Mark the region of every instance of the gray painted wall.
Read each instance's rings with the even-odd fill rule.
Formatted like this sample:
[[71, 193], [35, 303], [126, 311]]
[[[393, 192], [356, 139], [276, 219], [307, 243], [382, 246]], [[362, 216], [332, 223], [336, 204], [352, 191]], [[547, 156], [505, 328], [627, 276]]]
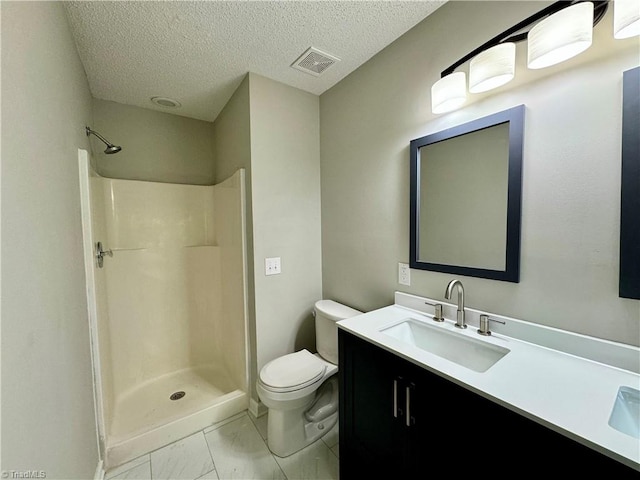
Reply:
[[213, 123], [181, 116], [104, 100], [93, 99], [94, 119], [91, 127], [112, 143], [124, 147], [118, 154], [104, 155], [105, 144], [92, 135], [91, 139], [92, 151], [96, 160], [97, 170], [100, 175], [111, 178], [176, 183], [210, 185], [214, 183], [214, 158]]
[[499, 90], [473, 96], [465, 108], [437, 117], [431, 114], [430, 89], [445, 68], [498, 33], [543, 7], [542, 2], [452, 2], [446, 4], [321, 97], [321, 147], [323, 295], [366, 311], [393, 303], [394, 290], [444, 300], [445, 287], [453, 275], [411, 269], [411, 287], [398, 284], [398, 262], [409, 261], [409, 142], [413, 139], [521, 104], [526, 104], [523, 188], [521, 282], [514, 284], [462, 276], [467, 306], [632, 345], [640, 345], [640, 301], [618, 298], [618, 274], [622, 72], [638, 65], [638, 39], [613, 40], [611, 10], [594, 31], [594, 44], [585, 53], [561, 65], [538, 71], [526, 71], [526, 44], [518, 44], [516, 80]]
[[[258, 400], [255, 384], [259, 371], [265, 363], [277, 357], [304, 348], [315, 351], [315, 325], [311, 314], [315, 301], [322, 299], [321, 268], [319, 122], [319, 97], [255, 74], [249, 73], [214, 123], [216, 158], [216, 181], [220, 181], [242, 166], [247, 170], [248, 273], [251, 350], [252, 354], [250, 382], [253, 400]], [[282, 274], [265, 276], [265, 261], [266, 257], [281, 257]]]
[[[257, 350], [257, 366], [258, 372], [265, 363], [277, 357], [305, 348], [315, 352], [315, 325], [311, 313], [315, 302], [322, 298], [320, 212], [319, 97], [254, 74], [250, 74], [252, 191]], [[266, 257], [281, 257], [282, 274], [265, 276], [265, 261]]]
[[2, 176], [1, 180], [2, 204], [2, 343], [2, 470], [43, 470], [48, 478], [81, 479], [93, 478], [98, 459], [83, 257], [78, 166], [78, 149], [90, 148], [83, 127], [91, 122], [91, 97], [85, 75], [68, 28], [62, 4], [58, 2], [1, 2], [2, 27]]

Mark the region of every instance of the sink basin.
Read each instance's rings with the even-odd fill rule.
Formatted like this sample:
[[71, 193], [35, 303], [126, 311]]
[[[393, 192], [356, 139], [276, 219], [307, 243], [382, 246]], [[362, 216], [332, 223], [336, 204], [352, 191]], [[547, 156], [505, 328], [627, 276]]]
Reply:
[[610, 426], [621, 432], [636, 438], [640, 438], [640, 391], [634, 388], [625, 386], [621, 386], [618, 391], [609, 421]]
[[478, 372], [485, 372], [511, 350], [502, 347], [487, 343], [445, 330], [439, 327], [429, 325], [414, 319], [406, 319], [395, 325], [381, 329], [380, 332], [462, 366]]

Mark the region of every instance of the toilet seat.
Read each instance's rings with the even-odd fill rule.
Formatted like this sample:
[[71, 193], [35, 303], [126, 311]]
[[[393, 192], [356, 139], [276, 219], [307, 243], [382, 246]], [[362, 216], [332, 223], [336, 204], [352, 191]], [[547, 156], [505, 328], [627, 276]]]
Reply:
[[304, 349], [297, 352], [285, 355], [268, 362], [260, 371], [260, 382], [265, 389], [273, 392], [284, 393], [299, 390], [309, 386], [323, 379], [327, 368], [326, 363], [321, 360], [307, 350]]

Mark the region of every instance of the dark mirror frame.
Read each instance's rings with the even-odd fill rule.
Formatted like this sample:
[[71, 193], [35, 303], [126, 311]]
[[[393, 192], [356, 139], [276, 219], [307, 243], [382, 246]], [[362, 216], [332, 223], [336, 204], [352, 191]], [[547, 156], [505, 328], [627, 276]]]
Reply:
[[622, 149], [621, 182], [620, 239], [619, 278], [619, 296], [625, 298], [640, 299], [640, 172], [640, 67], [623, 72]]
[[[521, 105], [445, 130], [410, 141], [410, 264], [411, 268], [518, 283], [519, 281], [521, 223], [522, 177], [524, 122], [525, 105]], [[507, 219], [507, 232], [504, 270], [492, 270], [459, 265], [438, 264], [419, 261], [420, 201], [420, 147], [509, 122], [509, 141]]]

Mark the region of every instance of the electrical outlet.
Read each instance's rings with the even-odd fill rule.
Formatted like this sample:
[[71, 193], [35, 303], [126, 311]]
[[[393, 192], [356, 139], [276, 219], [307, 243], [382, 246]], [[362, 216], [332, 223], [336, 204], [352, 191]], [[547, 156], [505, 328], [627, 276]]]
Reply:
[[265, 258], [265, 275], [275, 275], [281, 273], [281, 257], [273, 257], [271, 258]]
[[398, 281], [400, 284], [409, 286], [410, 284], [410, 269], [408, 264], [404, 263], [399, 263], [398, 266]]

